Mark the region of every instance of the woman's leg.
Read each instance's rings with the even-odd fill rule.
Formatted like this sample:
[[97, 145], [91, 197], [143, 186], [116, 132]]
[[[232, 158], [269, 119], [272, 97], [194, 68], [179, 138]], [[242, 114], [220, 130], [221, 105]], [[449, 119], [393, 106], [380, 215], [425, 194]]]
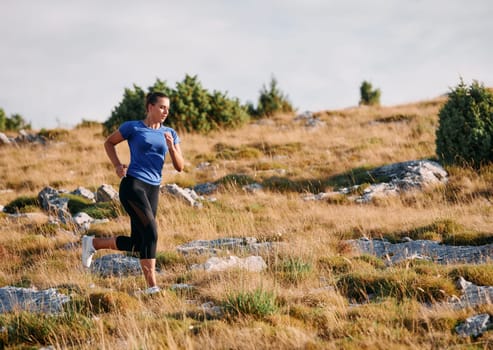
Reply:
[[92, 259], [95, 252], [100, 249], [117, 249], [116, 238], [112, 237], [108, 238], [99, 238], [92, 236], [88, 236], [86, 235], [82, 237], [82, 263], [84, 267], [89, 268], [92, 262]]
[[144, 276], [148, 287], [153, 287], [157, 285], [155, 271], [156, 263], [156, 259], [140, 259], [140, 261]]
[[93, 240], [93, 246], [95, 250], [104, 249], [111, 249], [116, 250], [117, 248], [116, 241], [116, 237], [100, 238], [95, 237]]
[[149, 287], [156, 287], [155, 267], [156, 263], [157, 233], [157, 224], [155, 218], [157, 210], [157, 204], [159, 196], [159, 186], [152, 186], [132, 178], [127, 178], [122, 181], [120, 188], [120, 199], [124, 208], [131, 218], [131, 237], [119, 236], [115, 242], [118, 249], [130, 251], [139, 251], [141, 265], [146, 282]]
[[155, 188], [148, 191], [148, 198], [152, 213], [153, 219], [152, 228], [154, 232], [155, 239], [151, 238], [154, 243], [148, 249], [155, 252], [151, 254], [152, 258], [147, 259], [143, 258], [140, 260], [142, 269], [148, 286], [152, 287], [157, 285], [155, 272], [156, 270], [156, 261], [155, 256], [157, 248], [157, 224], [155, 219], [156, 217], [158, 204], [159, 194], [159, 190]]

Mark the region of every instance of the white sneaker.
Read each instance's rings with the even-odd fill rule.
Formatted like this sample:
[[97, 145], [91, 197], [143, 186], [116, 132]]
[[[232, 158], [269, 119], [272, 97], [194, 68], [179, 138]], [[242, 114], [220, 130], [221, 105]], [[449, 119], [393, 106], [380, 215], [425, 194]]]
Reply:
[[87, 268], [89, 268], [91, 264], [92, 260], [92, 258], [96, 250], [94, 249], [93, 242], [94, 236], [90, 236], [84, 235], [82, 238], [82, 265]]
[[149, 295], [155, 294], [161, 292], [161, 288], [158, 286], [155, 286], [147, 288], [144, 292], [144, 294]]

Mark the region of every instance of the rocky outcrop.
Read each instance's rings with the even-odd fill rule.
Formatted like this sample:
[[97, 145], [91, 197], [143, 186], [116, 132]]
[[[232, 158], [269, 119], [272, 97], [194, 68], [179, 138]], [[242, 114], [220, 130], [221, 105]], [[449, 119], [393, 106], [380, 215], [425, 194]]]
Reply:
[[478, 246], [454, 246], [441, 244], [438, 242], [427, 240], [418, 240], [414, 241], [408, 238], [406, 242], [398, 243], [392, 243], [386, 240], [361, 238], [356, 240], [348, 240], [347, 242], [358, 252], [377, 256], [384, 259], [390, 264], [394, 264], [404, 260], [415, 259], [421, 259], [430, 260], [440, 264], [455, 263], [471, 263], [476, 264], [485, 263], [492, 260], [493, 254], [493, 244]]
[[305, 111], [305, 112], [298, 114], [294, 119], [295, 122], [303, 122], [305, 127], [309, 128], [313, 128], [325, 126], [327, 124], [326, 123], [318, 118], [310, 111]]
[[69, 301], [69, 297], [63, 294], [59, 293], [56, 289], [52, 288], [44, 290], [38, 290], [34, 288], [24, 288], [8, 286], [0, 288], [0, 313], [16, 311], [21, 310], [36, 313], [58, 313], [62, 311], [63, 304]]
[[[398, 243], [391, 243], [385, 240], [372, 240], [365, 238], [345, 241], [356, 251], [360, 253], [374, 255], [384, 259], [390, 265], [407, 260], [420, 259], [429, 260], [440, 264], [457, 263], [479, 264], [491, 262], [493, 255], [493, 244], [478, 246], [456, 246], [444, 245], [433, 241], [421, 240], [413, 241], [407, 237], [406, 242]], [[457, 283], [461, 293], [460, 297], [451, 296], [446, 303], [455, 309], [473, 308], [483, 305], [489, 305], [493, 303], [493, 286], [479, 286], [459, 276]], [[456, 331], [460, 336], [465, 337], [471, 336], [476, 337], [492, 327], [493, 325], [488, 314], [481, 314], [469, 318], [463, 323], [456, 327]]]
[[177, 247], [177, 251], [183, 255], [194, 254], [210, 254], [214, 255], [223, 252], [245, 252], [257, 254], [261, 252], [265, 252], [271, 250], [276, 245], [281, 244], [276, 242], [258, 242], [255, 237], [242, 237], [238, 238], [222, 238], [211, 240], [197, 240], [183, 244]]
[[9, 137], [5, 134], [0, 132], [0, 145], [16, 145], [28, 143], [41, 144], [43, 145], [47, 143], [47, 138], [38, 134], [34, 134], [30, 133], [25, 130], [20, 130], [18, 136], [14, 137]]
[[115, 200], [119, 200], [119, 193], [112, 186], [107, 184], [102, 184], [97, 190], [95, 194], [95, 198], [97, 202], [110, 202]]
[[210, 195], [214, 193], [218, 190], [219, 186], [217, 184], [209, 182], [201, 184], [199, 184], [193, 187], [193, 189], [197, 194], [202, 195]]
[[103, 277], [117, 276], [118, 277], [134, 275], [141, 275], [142, 271], [139, 259], [135, 257], [127, 256], [123, 254], [108, 254], [94, 260], [91, 266], [91, 272], [99, 275]]
[[250, 256], [245, 258], [241, 258], [234, 256], [230, 256], [226, 258], [214, 257], [209, 258], [205, 263], [201, 264], [195, 264], [191, 266], [191, 270], [203, 270], [208, 272], [215, 271], [223, 271], [233, 269], [238, 269], [245, 270], [253, 272], [260, 272], [267, 268], [267, 265], [262, 257], [258, 256]]
[[462, 323], [455, 328], [456, 332], [462, 337], [477, 337], [483, 333], [490, 328], [493, 324], [490, 319], [490, 314], [478, 314], [480, 315], [475, 315], [468, 318]]
[[190, 205], [194, 207], [200, 208], [203, 206], [201, 202], [202, 198], [192, 189], [186, 188], [182, 188], [175, 184], [168, 184], [161, 186], [161, 193], [168, 193], [173, 195], [181, 199]]
[[493, 302], [493, 286], [478, 286], [466, 280], [462, 277], [459, 277], [458, 284], [462, 292], [462, 294], [460, 298], [452, 300], [452, 304], [455, 308], [460, 309], [467, 307], [474, 307], [479, 305], [492, 304]]
[[446, 183], [448, 180], [448, 174], [438, 163], [428, 160], [415, 160], [383, 166], [367, 172], [372, 179], [386, 180], [360, 188], [363, 185], [357, 185], [352, 187], [342, 188], [332, 192], [325, 192], [304, 196], [304, 200], [320, 200], [337, 197], [342, 195], [353, 201], [360, 203], [366, 203], [370, 202], [375, 198], [395, 195], [407, 191], [415, 189], [423, 189], [430, 186]]
[[59, 221], [64, 224], [73, 224], [79, 231], [87, 231], [92, 223], [99, 221], [94, 219], [85, 213], [76, 213], [73, 217], [68, 208], [69, 198], [62, 195], [67, 194], [72, 194], [81, 196], [93, 202], [99, 202], [117, 199], [118, 193], [109, 185], [102, 185], [94, 194], [90, 190], [80, 187], [79, 187], [71, 193], [65, 190], [57, 190], [51, 187], [46, 187], [38, 193], [38, 200], [43, 210], [44, 210], [50, 215], [52, 215], [55, 221]]
[[57, 190], [51, 187], [45, 187], [38, 195], [38, 200], [42, 208], [43, 209], [50, 214], [54, 214], [56, 218], [60, 221], [65, 224], [70, 223], [71, 214], [68, 209], [69, 198], [60, 196], [65, 192]]

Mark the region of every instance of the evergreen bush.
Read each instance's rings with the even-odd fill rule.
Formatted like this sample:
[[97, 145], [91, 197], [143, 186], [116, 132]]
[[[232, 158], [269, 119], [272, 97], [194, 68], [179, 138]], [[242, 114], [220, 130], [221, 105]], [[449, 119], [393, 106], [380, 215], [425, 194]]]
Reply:
[[373, 89], [372, 84], [366, 81], [363, 81], [360, 87], [360, 98], [359, 105], [370, 105], [368, 106], [377, 105], [377, 107], [380, 103], [380, 99], [381, 91], [378, 89]]
[[18, 131], [23, 129], [26, 130], [30, 130], [31, 128], [31, 124], [26, 122], [22, 116], [18, 114], [14, 114], [9, 117], [6, 114], [2, 108], [0, 108], [0, 131]]
[[110, 118], [103, 123], [103, 134], [106, 136], [110, 134], [114, 131], [125, 121], [142, 119], [146, 114], [144, 102], [145, 100], [145, 93], [143, 89], [134, 84], [133, 89], [127, 88], [124, 91], [123, 99], [119, 104], [112, 112]]
[[436, 132], [436, 150], [439, 161], [448, 165], [468, 165], [478, 169], [482, 164], [491, 162], [493, 158], [493, 94], [481, 84], [475, 81], [468, 87], [462, 80], [448, 95], [448, 99], [439, 112], [439, 126]]
[[291, 103], [286, 95], [278, 88], [278, 84], [276, 79], [272, 77], [268, 88], [264, 85], [261, 90], [256, 110], [251, 103], [247, 107], [250, 114], [254, 116], [259, 118], [266, 117], [270, 117], [277, 113], [292, 113], [294, 109]]
[[[238, 99], [228, 97], [226, 93], [215, 91], [211, 93], [204, 89], [197, 76], [186, 75], [183, 81], [177, 83], [175, 89], [169, 88], [164, 81], [157, 79], [154, 85], [148, 88], [148, 92], [159, 91], [170, 97], [171, 107], [166, 123], [177, 130], [185, 130], [189, 132], [205, 133], [222, 128], [231, 128], [239, 126], [248, 121], [250, 117], [245, 106], [241, 105]], [[113, 111], [111, 117], [103, 124], [105, 136], [116, 130], [123, 121], [143, 119], [146, 113], [144, 104], [146, 92], [135, 84], [133, 89], [125, 89], [123, 99]]]

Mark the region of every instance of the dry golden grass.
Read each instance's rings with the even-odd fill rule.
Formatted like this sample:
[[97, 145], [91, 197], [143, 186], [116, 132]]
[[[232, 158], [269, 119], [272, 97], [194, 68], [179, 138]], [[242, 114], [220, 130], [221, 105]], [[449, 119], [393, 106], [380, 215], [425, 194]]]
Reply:
[[[133, 297], [133, 291], [144, 287], [143, 277], [103, 278], [88, 274], [80, 265], [80, 248], [66, 248], [69, 242], [78, 242], [81, 237], [45, 226], [47, 219], [41, 212], [37, 219], [0, 215], [0, 285], [31, 286], [42, 288], [56, 287], [73, 294], [66, 315], [43, 319], [41, 330], [29, 337], [21, 337], [35, 321], [21, 313], [0, 315], [0, 344], [12, 347], [27, 345], [52, 345], [56, 348], [205, 349], [435, 349], [461, 347], [492, 348], [492, 337], [488, 333], [478, 339], [462, 339], [454, 333], [455, 324], [486, 308], [452, 310], [445, 306], [424, 307], [416, 298], [406, 296], [407, 291], [389, 292], [364, 305], [353, 306], [345, 293], [338, 283], [351, 274], [358, 274], [361, 283], [371, 283], [370, 278], [388, 278], [398, 281], [403, 275], [425, 289], [437, 282], [448, 287], [459, 270], [449, 266], [399, 266], [387, 268], [382, 260], [358, 257], [350, 250], [343, 240], [361, 237], [393, 237], [441, 222], [466, 230], [469, 235], [491, 238], [492, 217], [491, 208], [493, 169], [487, 167], [478, 173], [467, 169], [449, 168], [450, 182], [444, 186], [361, 205], [349, 203], [307, 202], [301, 199], [306, 192], [329, 190], [334, 186], [334, 179], [357, 170], [397, 162], [434, 157], [435, 130], [443, 98], [394, 107], [364, 107], [316, 113], [326, 124], [315, 129], [306, 128], [291, 115], [279, 115], [267, 122], [253, 123], [238, 130], [216, 132], [207, 136], [191, 134], [180, 135], [187, 163], [184, 173], [176, 173], [168, 163], [164, 171], [165, 182], [187, 186], [223, 180], [224, 184], [215, 195], [218, 201], [205, 203], [202, 209], [193, 208], [168, 195], [162, 195], [158, 217], [160, 232], [159, 248], [163, 272], [158, 275], [159, 284], [166, 288], [177, 282], [195, 286], [193, 290], [180, 292], [169, 289], [162, 295], [151, 298]], [[0, 147], [0, 204], [4, 205], [21, 196], [34, 197], [46, 186], [70, 190], [82, 186], [93, 190], [105, 183], [118, 188], [118, 180], [104, 152], [102, 131], [99, 127], [71, 129], [68, 134], [44, 146]], [[176, 253], [176, 245], [194, 240], [246, 236], [280, 241], [284, 244], [264, 257], [269, 268], [260, 274], [237, 271], [206, 273], [189, 270], [190, 265], [204, 262], [207, 256], [183, 257]], [[256, 291], [265, 291], [267, 300], [257, 300], [256, 312], [225, 315], [217, 318], [206, 315], [201, 305], [207, 302], [222, 306], [232, 296], [239, 298], [255, 295]], [[129, 232], [129, 219], [123, 215], [105, 224], [92, 225], [91, 231], [98, 235], [112, 235]], [[227, 179], [234, 177], [265, 184], [265, 191], [250, 194]], [[6, 340], [2, 331], [22, 319], [26, 326]], [[122, 144], [119, 149], [123, 161], [128, 161], [128, 150]], [[265, 311], [263, 302], [276, 304], [274, 313]], [[196, 167], [205, 161], [210, 165], [204, 168]], [[471, 277], [482, 273], [469, 269]], [[491, 266], [483, 271], [492, 274]]]

